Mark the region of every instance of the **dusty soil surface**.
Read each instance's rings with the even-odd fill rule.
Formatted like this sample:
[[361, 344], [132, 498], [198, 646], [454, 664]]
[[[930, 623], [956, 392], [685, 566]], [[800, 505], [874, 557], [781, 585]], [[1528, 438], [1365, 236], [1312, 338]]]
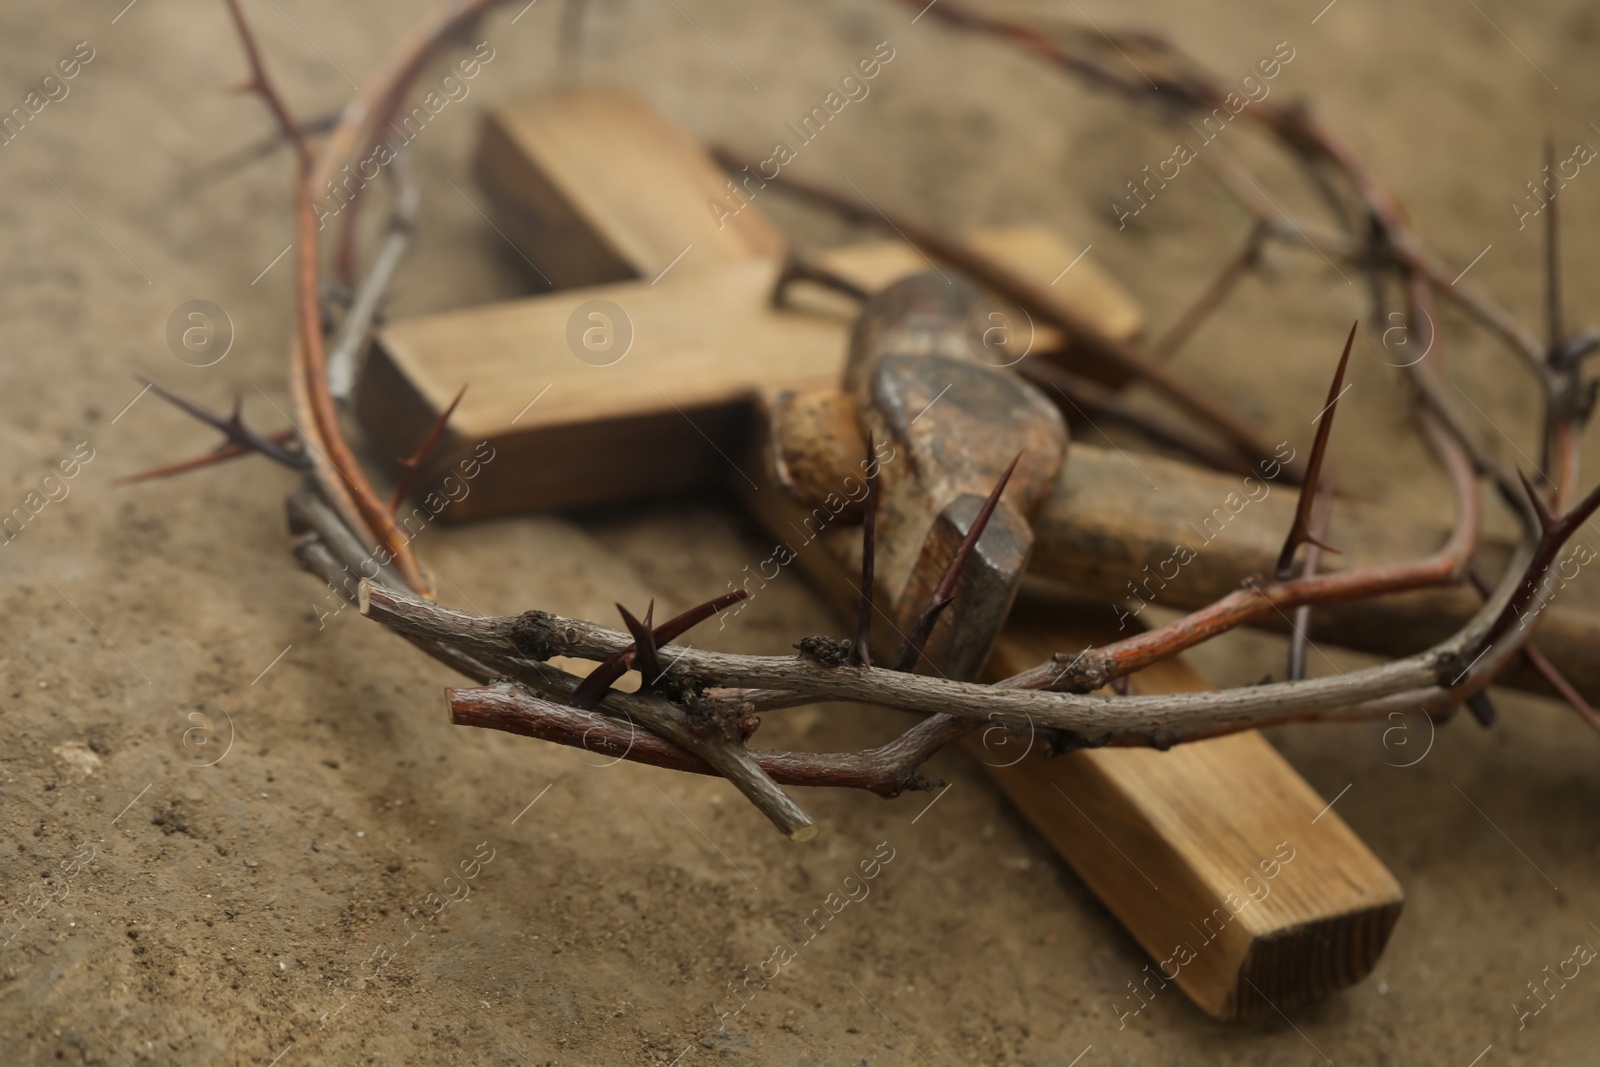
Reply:
[[[1236, 1064], [1589, 1063], [1600, 1034], [1600, 980], [1581, 972], [1521, 1031], [1511, 1004], [1600, 929], [1599, 741], [1555, 703], [1503, 694], [1495, 730], [1454, 722], [1416, 767], [1393, 768], [1371, 727], [1308, 727], [1273, 739], [1339, 810], [1405, 884], [1408, 908], [1374, 976], [1329, 1002], [1245, 1026], [1214, 1025], [1173, 991], [1119, 1031], [1112, 999], [1147, 961], [1132, 940], [961, 754], [934, 763], [954, 785], [936, 807], [834, 791], [805, 798], [827, 831], [811, 848], [788, 846], [726, 786], [446, 724], [439, 693], [447, 672], [327, 599], [288, 557], [281, 502], [291, 478], [261, 460], [126, 489], [114, 477], [211, 447], [212, 435], [140, 390], [140, 374], [223, 408], [237, 394], [259, 426], [282, 426], [290, 283], [287, 155], [221, 167], [272, 130], [258, 102], [222, 91], [246, 70], [221, 5], [210, 0], [16, 1], [0, 11], [0, 110], [13, 107], [78, 48], [77, 76], [0, 151], [3, 512], [48, 489], [52, 498], [0, 552], [6, 611], [0, 619], [0, 895], [11, 915], [0, 951], [0, 1062], [30, 1063], [353, 1063]], [[1166, 325], [1242, 232], [1243, 219], [1199, 174], [1185, 174], [1120, 232], [1107, 203], [1172, 139], [1136, 114], [992, 43], [962, 39], [902, 8], [856, 0], [756, 8], [726, 0], [604, 0], [591, 6], [582, 63], [555, 62], [560, 8], [551, 0], [484, 26], [497, 58], [416, 144], [426, 197], [421, 237], [392, 293], [394, 315], [469, 305], [531, 291], [518, 259], [476, 212], [468, 162], [481, 106], [571, 80], [632, 85], [698, 134], [758, 151], [881, 40], [897, 49], [882, 77], [795, 164], [948, 227], [1042, 219], [1081, 240]], [[1219, 72], [1242, 75], [1283, 41], [1295, 52], [1272, 91], [1312, 100], [1399, 189], [1438, 249], [1515, 309], [1537, 315], [1539, 247], [1507, 205], [1539, 171], [1539, 138], [1600, 144], [1592, 63], [1600, 17], [1588, 3], [1429, 2], [1396, 9], [1364, 1], [1122, 5], [1082, 0], [1083, 16], [1163, 31]], [[653, 595], [669, 613], [717, 591], [768, 546], [728, 499], [710, 497], [429, 531], [423, 551], [449, 602], [496, 613], [538, 606], [599, 619]], [[1363, 296], [1311, 252], [1282, 253], [1178, 362], [1275, 433], [1306, 441], [1334, 348]], [[247, 3], [296, 113], [316, 117], [338, 107], [428, 9], [420, 0]], [[1448, 498], [1409, 425], [1398, 375], [1364, 351], [1335, 437], [1340, 476], [1354, 492], [1428, 514]], [[1479, 407], [1484, 433], [1509, 457], [1534, 453], [1530, 381], [1450, 312], [1451, 376]], [[892, 855], [871, 889], [720, 1031], [731, 984], [769, 955], [787, 920], [814, 907], [875, 850]], [[797, 576], [771, 585], [715, 642], [768, 653], [835, 624]], [[1600, 179], [1585, 170], [1566, 193], [1568, 297], [1580, 324], [1600, 277]], [[898, 715], [822, 708], [773, 718], [771, 744], [856, 748], [904, 726]], [[174, 309], [199, 298], [224, 307], [237, 333], [226, 359], [201, 369], [176, 360], [164, 337]], [[1279, 641], [1240, 637], [1196, 658], [1217, 682], [1248, 682], [1282, 666]], [[811, 247], [855, 234], [776, 200], [762, 206]], [[70, 481], [42, 480], [76, 456]]]

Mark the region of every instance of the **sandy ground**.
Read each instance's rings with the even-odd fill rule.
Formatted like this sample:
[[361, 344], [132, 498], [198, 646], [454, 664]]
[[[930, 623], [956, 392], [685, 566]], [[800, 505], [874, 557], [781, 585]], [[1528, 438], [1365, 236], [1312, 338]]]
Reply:
[[[0, 953], [0, 1063], [305, 1063], [1284, 1064], [1566, 1064], [1592, 1061], [1600, 981], [1583, 971], [1521, 1032], [1511, 1003], [1579, 942], [1599, 943], [1597, 739], [1556, 704], [1504, 695], [1497, 728], [1444, 727], [1423, 762], [1398, 770], [1372, 727], [1306, 728], [1273, 739], [1338, 810], [1397, 874], [1410, 898], [1390, 948], [1371, 979], [1323, 1004], [1243, 1027], [1216, 1026], [1171, 991], [1120, 1032], [1111, 1002], [1146, 958], [964, 756], [935, 761], [954, 787], [923, 819], [924, 801], [827, 792], [805, 798], [828, 832], [811, 848], [788, 846], [726, 786], [446, 724], [438, 694], [448, 675], [348, 611], [321, 618], [322, 592], [288, 557], [281, 502], [291, 480], [261, 460], [138, 488], [113, 488], [113, 477], [210, 447], [211, 435], [139, 390], [140, 374], [222, 407], [237, 393], [258, 425], [282, 426], [290, 280], [286, 155], [226, 173], [211, 168], [271, 130], [258, 102], [220, 91], [246, 68], [214, 0], [16, 0], [0, 10], [0, 108], [10, 109], [84, 40], [76, 78], [0, 154], [3, 510], [52, 485], [52, 499], [2, 551], [0, 895], [15, 915]], [[426, 199], [421, 237], [392, 294], [396, 315], [482, 303], [529, 291], [527, 275], [470, 203], [469, 156], [480, 106], [573, 79], [631, 84], [699, 135], [758, 150], [881, 40], [897, 48], [886, 74], [796, 164], [949, 227], [1041, 219], [1080, 239], [1165, 324], [1241, 232], [1241, 218], [1202, 178], [1187, 174], [1120, 233], [1106, 204], [1126, 180], [1170, 152], [1169, 135], [1006, 50], [862, 0], [752, 7], [727, 0], [596, 0], [581, 65], [554, 63], [559, 7], [550, 0], [484, 27], [497, 58], [417, 144]], [[1284, 40], [1295, 52], [1272, 91], [1311, 99], [1399, 189], [1442, 254], [1504, 300], [1530, 318], [1538, 305], [1537, 245], [1507, 205], [1538, 172], [1539, 137], [1600, 144], [1600, 89], [1589, 75], [1600, 19], [1592, 5], [1429, 2], [1394, 9], [1365, 0], [1141, 5], [1082, 0], [1088, 18], [1161, 30], [1220, 72], [1242, 74]], [[535, 606], [598, 618], [653, 595], [671, 612], [717, 591], [767, 546], [728, 500], [712, 497], [430, 531], [423, 549], [450, 602], [499, 613]], [[1334, 346], [1362, 293], [1305, 252], [1281, 255], [1179, 362], [1274, 432], [1306, 439]], [[336, 109], [427, 10], [421, 2], [247, 3], [295, 111], [309, 117]], [[1429, 513], [1448, 501], [1407, 423], [1398, 377], [1365, 352], [1335, 438], [1342, 479], [1357, 493]], [[729, 983], [768, 956], [787, 919], [813, 908], [874, 851], [892, 854], [870, 891], [719, 1033]], [[1531, 451], [1531, 387], [1502, 352], [1479, 339], [1456, 341], [1451, 372], [1506, 455]], [[772, 652], [833, 623], [797, 577], [771, 586], [718, 639], [727, 648]], [[1566, 195], [1568, 292], [1577, 322], [1600, 277], [1593, 233], [1600, 183], [1586, 169]], [[900, 718], [813, 709], [765, 727], [770, 742], [842, 749], [889, 736]], [[198, 298], [223, 306], [237, 333], [226, 359], [202, 369], [175, 360], [164, 337], [173, 309]], [[1281, 666], [1282, 644], [1246, 636], [1196, 658], [1218, 682], [1247, 682]], [[853, 234], [773, 200], [773, 217], [813, 247]], [[466, 871], [470, 894], [420, 925], [412, 913]], [[42, 481], [76, 453], [76, 478]]]

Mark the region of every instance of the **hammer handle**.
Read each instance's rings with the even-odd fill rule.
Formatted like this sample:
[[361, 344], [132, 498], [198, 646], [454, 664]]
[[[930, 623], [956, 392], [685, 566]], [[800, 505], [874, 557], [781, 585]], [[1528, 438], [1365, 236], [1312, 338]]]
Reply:
[[[1188, 464], [1146, 455], [1131, 456], [1075, 442], [1052, 496], [1035, 516], [1032, 573], [1067, 583], [1076, 597], [1105, 601], [1107, 616], [1130, 633], [1145, 604], [1183, 610], [1195, 610], [1237, 589], [1247, 577], [1268, 578], [1294, 514], [1297, 489], [1279, 478], [1250, 478], [1201, 470]], [[1457, 631], [1482, 605], [1477, 593], [1464, 584], [1315, 607], [1311, 639], [1396, 658], [1423, 650]], [[1322, 556], [1324, 570], [1418, 558], [1436, 550], [1448, 536], [1447, 520], [1420, 525], [1378, 504], [1341, 499], [1333, 510], [1328, 539], [1342, 554]], [[1600, 613], [1575, 603], [1575, 592], [1547, 607], [1537, 624], [1536, 645], [1587, 700], [1600, 702]], [[1502, 683], [1545, 693], [1552, 692], [1540, 676], [1520, 661], [1502, 676]], [[1500, 573], [1509, 555], [1508, 545], [1487, 540], [1479, 549], [1478, 564], [1487, 573]], [[1258, 625], [1287, 632], [1289, 622], [1275, 612]]]

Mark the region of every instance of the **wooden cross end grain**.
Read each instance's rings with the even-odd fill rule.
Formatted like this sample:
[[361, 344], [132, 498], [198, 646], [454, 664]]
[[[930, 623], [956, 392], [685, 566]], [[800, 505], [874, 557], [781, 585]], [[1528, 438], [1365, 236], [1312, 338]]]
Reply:
[[[1170, 980], [1213, 1018], [1239, 1021], [1314, 1002], [1364, 978], [1376, 964], [1402, 911], [1404, 893], [1394, 877], [1319, 794], [1295, 773], [1259, 731], [1251, 731], [1161, 750], [1093, 748], [1050, 759], [1035, 751], [1018, 763], [1001, 748], [977, 754], [1001, 787], [1153, 958], [1153, 966], [1129, 977], [1138, 989], [1113, 998], [1114, 1008], [1135, 1012]], [[1031, 667], [1056, 650], [1103, 642], [1115, 633], [1061, 620], [1060, 605], [1021, 602], [990, 660], [988, 674], [995, 679]], [[1210, 689], [1210, 685], [1179, 658], [1132, 675], [1133, 692], [1164, 693]]]

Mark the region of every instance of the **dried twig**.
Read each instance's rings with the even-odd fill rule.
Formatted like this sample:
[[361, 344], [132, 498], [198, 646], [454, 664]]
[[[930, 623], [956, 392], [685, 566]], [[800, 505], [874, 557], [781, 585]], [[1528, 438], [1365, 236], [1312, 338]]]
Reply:
[[[197, 184], [219, 182], [291, 143], [280, 130], [276, 129], [270, 133], [236, 151], [197, 168], [192, 180]], [[335, 112], [296, 123], [296, 128], [303, 139], [327, 132], [338, 121], [339, 115]]]
[[[119, 477], [113, 480], [113, 485], [122, 486], [167, 477], [218, 464], [257, 453], [259, 449], [233, 440], [219, 446], [210, 453]], [[286, 445], [295, 439], [296, 434], [293, 429], [277, 431], [263, 436], [264, 440], [280, 446]]]
[[[359, 368], [359, 358], [383, 296], [412, 238], [420, 205], [420, 187], [412, 173], [410, 148], [402, 146], [389, 166], [397, 191], [385, 238], [366, 278], [358, 290], [341, 325], [339, 336], [328, 358], [329, 389], [336, 400], [346, 404], [353, 394]], [[344, 232], [355, 233], [352, 225]]]
[[1047, 394], [1062, 401], [1058, 406], [1069, 420], [1091, 420], [1096, 416], [1134, 430], [1153, 441], [1174, 448], [1207, 467], [1247, 475], [1256, 473], [1254, 462], [1176, 422], [1167, 422], [1138, 410], [1122, 395], [1106, 386], [1042, 359], [1022, 361], [1014, 368], [1019, 375], [1047, 389]]
[[1522, 649], [1525, 659], [1579, 715], [1584, 722], [1600, 734], [1600, 715], [1536, 646], [1531, 642]]
[[[250, 430], [242, 421], [242, 402], [237, 399], [232, 413], [226, 417], [215, 414], [204, 407], [146, 379], [138, 379], [157, 395], [195, 418], [221, 431], [227, 438], [227, 443], [210, 457], [202, 457], [212, 463], [230, 457], [217, 454], [231, 446], [240, 450], [240, 454], [252, 452], [261, 454], [292, 470], [304, 470], [306, 466], [305, 456], [287, 447], [288, 438], [282, 433], [262, 435]], [[176, 465], [186, 470], [205, 463], [192, 460]], [[148, 472], [134, 481], [155, 475]]]
[[[701, 775], [719, 773], [693, 753], [629, 723], [585, 715], [571, 707], [540, 697], [513, 683], [502, 683], [482, 688], [445, 690], [453, 723], [508, 731], [608, 756]], [[867, 789], [885, 797], [899, 796], [903, 791], [936, 789], [945, 783], [924, 778], [917, 769], [949, 741], [925, 728], [914, 728], [888, 744], [854, 753], [811, 753], [751, 751], [755, 763], [779, 785]]]
[[[750, 656], [677, 648], [663, 676], [692, 692], [714, 687], [758, 687], [804, 693], [816, 701], [835, 700], [872, 703], [1001, 723], [1023, 730], [1033, 727], [1060, 731], [1084, 744], [1108, 741], [1161, 745], [1273, 723], [1364, 718], [1386, 713], [1386, 697], [1422, 702], [1449, 697], [1449, 689], [1470, 675], [1470, 692], [1481, 687], [1481, 674], [1461, 669], [1467, 648], [1475, 647], [1511, 592], [1504, 585], [1460, 634], [1426, 652], [1341, 676], [1223, 691], [1122, 697], [970, 683], [882, 669], [824, 665], [806, 656]], [[604, 658], [627, 646], [629, 636], [595, 624], [540, 612], [500, 618], [475, 617], [364, 581], [361, 594], [361, 612], [403, 635], [433, 640], [502, 666], [513, 676], [537, 683], [529, 668], [553, 656]]]
[[312, 162], [311, 152], [301, 128], [292, 117], [286, 105], [266, 71], [253, 32], [246, 21], [238, 0], [226, 0], [251, 67], [251, 78], [241, 87], [247, 91], [253, 91], [261, 97], [277, 121], [282, 135], [293, 146], [301, 172], [309, 172]]
[[771, 299], [774, 306], [786, 306], [789, 300], [789, 291], [795, 283], [802, 281], [810, 282], [842, 294], [858, 301], [864, 301], [872, 294], [846, 277], [804, 257], [791, 248], [786, 251], [782, 267], [774, 285]]
[[1241, 249], [1225, 263], [1213, 280], [1164, 335], [1150, 346], [1148, 355], [1151, 359], [1162, 362], [1170, 360], [1208, 318], [1218, 310], [1240, 281], [1259, 264], [1262, 251], [1269, 233], [1268, 228], [1258, 221], [1253, 224]]

